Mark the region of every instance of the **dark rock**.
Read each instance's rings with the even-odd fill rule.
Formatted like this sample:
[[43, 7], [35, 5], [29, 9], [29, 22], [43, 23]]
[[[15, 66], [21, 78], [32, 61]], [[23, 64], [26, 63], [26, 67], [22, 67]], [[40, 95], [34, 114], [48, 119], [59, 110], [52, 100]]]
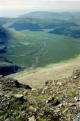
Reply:
[[22, 85], [26, 88], [24, 89], [31, 89], [29, 90], [33, 89], [28, 85]]
[[45, 86], [47, 86], [53, 83], [53, 80], [48, 80], [45, 82]]
[[28, 85], [25, 85], [20, 83], [16, 80], [14, 82], [16, 87], [19, 88], [31, 89], [29, 90], [33, 89]]
[[52, 103], [52, 105], [56, 106], [60, 104], [59, 100], [57, 99], [55, 99]]
[[16, 80], [14, 80], [15, 86], [18, 88], [22, 87], [21, 86], [21, 84]]

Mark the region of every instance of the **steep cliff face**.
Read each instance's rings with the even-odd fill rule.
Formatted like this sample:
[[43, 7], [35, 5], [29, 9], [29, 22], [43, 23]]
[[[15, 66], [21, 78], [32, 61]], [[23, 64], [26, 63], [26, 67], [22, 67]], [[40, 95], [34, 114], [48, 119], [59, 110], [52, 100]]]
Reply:
[[8, 45], [8, 41], [10, 38], [10, 34], [8, 30], [0, 26], [0, 74], [5, 75], [16, 72], [18, 70], [18, 66], [17, 66], [9, 61], [6, 56], [7, 49]]

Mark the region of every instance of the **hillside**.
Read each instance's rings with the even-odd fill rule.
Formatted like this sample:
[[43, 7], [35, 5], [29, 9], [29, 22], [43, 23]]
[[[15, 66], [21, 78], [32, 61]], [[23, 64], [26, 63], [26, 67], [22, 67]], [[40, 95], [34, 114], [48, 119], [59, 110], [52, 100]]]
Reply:
[[18, 82], [18, 81], [11, 78], [0, 76], [0, 121], [79, 121], [80, 119], [80, 115], [79, 111], [80, 103], [79, 91], [80, 87], [80, 70], [78, 67], [77, 70], [74, 70], [70, 77], [65, 78], [61, 78], [56, 80], [46, 80], [44, 85], [40, 88], [38, 89], [32, 88], [32, 87], [28, 85], [24, 85]]
[[8, 18], [0, 18], [0, 24], [4, 26], [7, 26], [9, 28], [13, 28], [18, 31], [28, 30], [33, 31], [43, 31], [48, 29], [48, 31], [49, 33], [58, 34], [69, 36], [76, 38], [80, 38], [80, 17], [79, 12], [49, 12], [41, 11], [43, 12], [38, 11], [36, 12], [34, 12], [28, 13], [19, 17], [10, 19]]
[[55, 19], [60, 20], [71, 20], [75, 18], [78, 20], [80, 20], [80, 16], [79, 12], [57, 12], [43, 11], [36, 11], [32, 12], [25, 14], [19, 17], [22, 18], [33, 18], [44, 19], [51, 20]]

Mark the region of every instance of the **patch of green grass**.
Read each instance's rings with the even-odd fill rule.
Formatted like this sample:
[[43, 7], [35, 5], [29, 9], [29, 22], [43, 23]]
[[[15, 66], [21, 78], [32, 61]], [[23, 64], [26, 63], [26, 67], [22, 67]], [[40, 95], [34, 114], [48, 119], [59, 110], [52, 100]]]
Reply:
[[36, 120], [41, 121], [47, 121], [47, 120], [43, 118], [39, 118]]
[[48, 99], [49, 97], [49, 95], [37, 95], [36, 97], [40, 100]]
[[16, 121], [22, 121], [22, 117], [21, 119], [20, 115], [16, 117]]
[[19, 106], [19, 110], [26, 110], [28, 106], [26, 103], [24, 104], [23, 104]]
[[61, 111], [64, 112], [68, 111], [69, 108], [67, 107], [63, 107], [62, 106]]
[[0, 116], [0, 120], [2, 121], [6, 119], [8, 115], [7, 113], [5, 114]]
[[72, 97], [76, 96], [76, 92], [72, 92], [68, 93], [68, 95]]
[[62, 95], [60, 94], [56, 96], [55, 95], [55, 99], [61, 99], [62, 97]]

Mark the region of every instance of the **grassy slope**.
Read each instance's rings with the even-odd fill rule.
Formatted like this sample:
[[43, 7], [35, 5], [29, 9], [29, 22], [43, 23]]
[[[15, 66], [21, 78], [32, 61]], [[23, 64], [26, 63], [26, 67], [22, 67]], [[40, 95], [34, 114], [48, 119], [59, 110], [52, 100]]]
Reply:
[[39, 66], [44, 66], [49, 64], [54, 63], [60, 62], [65, 60], [68, 59], [72, 58], [80, 54], [80, 41], [79, 39], [75, 39], [73, 38], [60, 35], [50, 34], [46, 32], [32, 32], [28, 31], [20, 32], [14, 31], [12, 30], [13, 35], [12, 39], [9, 40], [8, 45], [7, 55], [8, 59], [21, 66], [31, 67], [32, 65]]
[[12, 75], [9, 75], [12, 77], [18, 80], [19, 80], [19, 82], [24, 84], [29, 85], [34, 88], [38, 88], [43, 86], [45, 83], [45, 81], [50, 80], [56, 80], [71, 76], [73, 72], [73, 70], [78, 69], [76, 68], [80, 68], [80, 55], [78, 58], [74, 59], [72, 59], [66, 63], [67, 62], [51, 65], [44, 68], [39, 68], [33, 69], [35, 68], [31, 69], [25, 70]]

